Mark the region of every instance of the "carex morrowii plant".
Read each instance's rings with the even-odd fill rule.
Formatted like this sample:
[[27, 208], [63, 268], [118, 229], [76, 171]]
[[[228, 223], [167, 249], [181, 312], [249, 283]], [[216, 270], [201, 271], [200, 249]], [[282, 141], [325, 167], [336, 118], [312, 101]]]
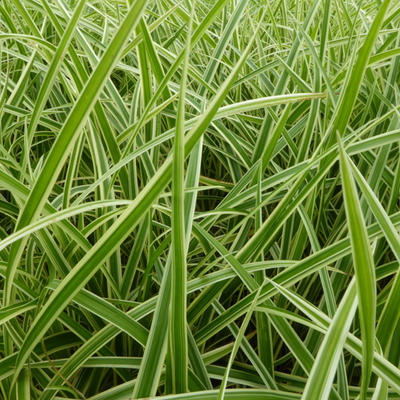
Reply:
[[3, 0], [0, 4], [0, 394], [1, 400], [60, 399], [122, 400], [146, 398], [191, 399], [283, 399], [400, 399], [400, 233], [399, 191], [400, 187], [400, 2], [393, 0], [179, 0]]

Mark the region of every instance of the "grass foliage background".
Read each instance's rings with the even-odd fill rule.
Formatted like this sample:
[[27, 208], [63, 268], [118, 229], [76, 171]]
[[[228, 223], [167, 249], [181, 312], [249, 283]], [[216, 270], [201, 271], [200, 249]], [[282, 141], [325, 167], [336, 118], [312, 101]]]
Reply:
[[400, 397], [400, 235], [400, 126], [399, 111], [400, 53], [400, 4], [394, 0], [220, 0], [214, 1], [134, 0], [3, 0], [0, 4], [0, 327], [0, 399], [65, 399], [121, 400], [152, 397], [174, 399], [383, 399]]

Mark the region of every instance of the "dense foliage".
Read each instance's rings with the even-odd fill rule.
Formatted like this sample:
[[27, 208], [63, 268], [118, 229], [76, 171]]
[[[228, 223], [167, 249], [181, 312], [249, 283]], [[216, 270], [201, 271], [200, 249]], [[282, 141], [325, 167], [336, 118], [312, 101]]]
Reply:
[[0, 399], [65, 399], [122, 400], [153, 397], [175, 399], [375, 399], [400, 398], [400, 235], [400, 117], [400, 3], [395, 0], [182, 0], [3, 0], [0, 4], [0, 286]]

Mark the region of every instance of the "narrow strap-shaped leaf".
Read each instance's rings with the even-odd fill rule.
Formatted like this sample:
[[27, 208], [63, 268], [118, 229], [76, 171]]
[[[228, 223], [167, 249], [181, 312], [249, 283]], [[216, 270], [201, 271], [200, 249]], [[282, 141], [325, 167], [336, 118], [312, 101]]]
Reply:
[[361, 48], [358, 53], [357, 58], [352, 68], [346, 85], [343, 89], [341, 97], [338, 106], [335, 111], [335, 117], [332, 124], [331, 130], [330, 143], [332, 144], [338, 131], [342, 135], [346, 132], [346, 128], [352, 113], [365, 72], [368, 66], [369, 60], [378, 35], [384, 21], [385, 14], [391, 3], [391, 0], [384, 0], [379, 7], [378, 13], [374, 19], [367, 36]]
[[169, 337], [171, 353], [171, 377], [173, 393], [183, 393], [188, 391], [188, 344], [186, 324], [187, 290], [186, 246], [184, 196], [185, 164], [184, 137], [185, 105], [187, 78], [191, 44], [190, 43], [192, 27], [191, 18], [187, 34], [187, 39], [180, 86], [177, 118], [176, 125], [174, 147], [172, 186], [172, 235], [171, 252], [172, 256], [171, 271], [171, 316], [169, 326]]
[[359, 311], [363, 348], [362, 379], [361, 396], [364, 396], [368, 388], [372, 370], [372, 363], [375, 344], [376, 299], [376, 291], [375, 268], [371, 250], [358, 196], [349, 161], [339, 140], [339, 148], [343, 194], [352, 249], [352, 255], [357, 285], [357, 292], [359, 300]]
[[324, 399], [329, 397], [336, 370], [349, 329], [357, 308], [357, 303], [355, 279], [354, 278], [348, 287], [321, 345], [306, 384], [302, 397], [303, 400]]
[[[349, 160], [356, 180], [366, 200], [376, 219], [398, 262], [400, 262], [400, 236], [396, 228], [388, 216], [386, 212], [373, 191], [370, 187], [365, 179], [355, 165]], [[393, 280], [388, 298], [385, 302], [383, 310], [378, 320], [377, 337], [384, 352], [387, 353], [395, 329], [400, 317], [400, 307], [397, 306], [400, 304], [400, 277], [398, 271]]]

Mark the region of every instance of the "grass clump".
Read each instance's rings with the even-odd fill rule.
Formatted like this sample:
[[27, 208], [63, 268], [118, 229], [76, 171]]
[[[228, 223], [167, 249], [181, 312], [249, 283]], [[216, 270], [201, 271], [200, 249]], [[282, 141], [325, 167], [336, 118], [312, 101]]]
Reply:
[[0, 118], [1, 122], [0, 163], [0, 339], [0, 397], [6, 399], [65, 399], [120, 400], [145, 398], [192, 399], [384, 399], [400, 397], [400, 330], [399, 225], [400, 165], [399, 148], [400, 8], [396, 1], [276, 0], [267, 3], [247, 0], [196, 1], [144, 0], [127, 1], [5, 0], [0, 5]]

